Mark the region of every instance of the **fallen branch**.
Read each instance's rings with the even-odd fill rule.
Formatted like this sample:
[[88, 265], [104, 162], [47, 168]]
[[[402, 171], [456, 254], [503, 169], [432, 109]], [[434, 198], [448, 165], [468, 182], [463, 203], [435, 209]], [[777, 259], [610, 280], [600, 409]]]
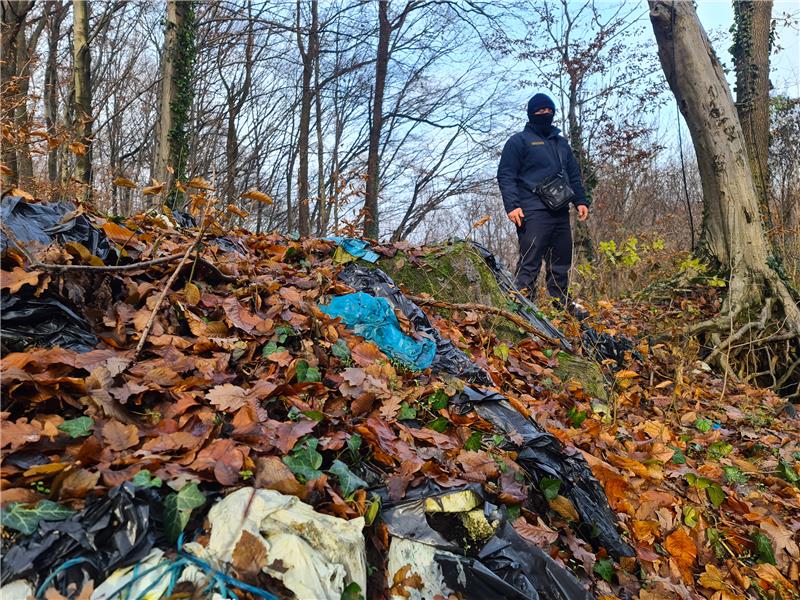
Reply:
[[[156, 265], [173, 261], [182, 257], [185, 253], [179, 253], [140, 262], [132, 263], [124, 265], [83, 265], [42, 263], [32, 255], [7, 227], [3, 225], [2, 230], [29, 262], [32, 270], [41, 270], [59, 273], [69, 271], [119, 272], [133, 270]], [[195, 244], [192, 244], [189, 248], [190, 251]]]
[[497, 315], [504, 318], [537, 338], [544, 338], [553, 343], [559, 343], [558, 340], [549, 337], [533, 326], [526, 320], [518, 315], [503, 309], [488, 305], [473, 303], [450, 303], [420, 296], [407, 296], [409, 299], [418, 304], [454, 310], [474, 311]]

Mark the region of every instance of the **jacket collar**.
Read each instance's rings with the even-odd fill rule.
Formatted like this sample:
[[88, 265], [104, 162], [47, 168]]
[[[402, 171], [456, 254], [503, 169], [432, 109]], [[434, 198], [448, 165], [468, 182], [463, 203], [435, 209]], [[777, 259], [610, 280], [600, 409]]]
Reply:
[[[546, 139], [558, 137], [561, 131], [557, 126], [551, 126], [551, 130]], [[529, 131], [535, 135], [542, 137], [533, 127], [532, 123], [528, 122], [525, 126], [525, 129]]]

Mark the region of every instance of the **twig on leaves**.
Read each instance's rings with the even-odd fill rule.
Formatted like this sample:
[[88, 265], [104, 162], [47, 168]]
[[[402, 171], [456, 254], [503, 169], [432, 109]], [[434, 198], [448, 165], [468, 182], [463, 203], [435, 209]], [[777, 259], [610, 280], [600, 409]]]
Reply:
[[527, 332], [538, 338], [544, 338], [551, 342], [557, 343], [557, 341], [550, 338], [534, 327], [526, 320], [518, 315], [506, 310], [492, 306], [475, 303], [450, 303], [420, 296], [407, 296], [409, 299], [418, 304], [431, 306], [453, 310], [476, 311], [501, 316]]
[[159, 309], [171, 287], [195, 247], [199, 245], [205, 232], [207, 225], [206, 218], [212, 203], [210, 198], [206, 204], [200, 222], [199, 229], [194, 241], [186, 250], [177, 266], [166, 283], [157, 300], [142, 332], [138, 343], [133, 355], [133, 360], [137, 359], [143, 348], [150, 331], [155, 321]]

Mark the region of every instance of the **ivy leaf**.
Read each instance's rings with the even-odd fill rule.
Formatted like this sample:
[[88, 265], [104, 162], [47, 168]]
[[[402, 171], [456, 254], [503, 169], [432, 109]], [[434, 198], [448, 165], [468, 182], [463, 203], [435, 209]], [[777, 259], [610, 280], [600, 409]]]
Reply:
[[360, 587], [356, 582], [351, 582], [343, 589], [340, 600], [363, 600], [364, 596]]
[[165, 532], [169, 541], [173, 543], [177, 541], [181, 533], [184, 529], [190, 518], [193, 510], [205, 504], [205, 496], [199, 489], [196, 483], [188, 483], [177, 493], [172, 493], [167, 496], [164, 501], [164, 520]]
[[347, 498], [358, 489], [367, 487], [367, 483], [362, 479], [353, 473], [345, 463], [337, 459], [333, 463], [329, 471], [332, 474], [337, 476], [343, 495]]
[[480, 450], [482, 442], [482, 434], [476, 431], [471, 434], [469, 438], [465, 441], [464, 445], [464, 449], [471, 451], [476, 451]]
[[277, 344], [274, 341], [270, 341], [263, 347], [262, 352], [262, 357], [265, 358], [271, 355], [276, 353], [285, 351], [286, 348]]
[[160, 488], [163, 482], [159, 477], [153, 477], [149, 470], [144, 469], [140, 471], [132, 478], [131, 482], [135, 487], [150, 488]]
[[596, 562], [593, 568], [594, 572], [607, 582], [611, 583], [615, 575], [615, 568], [612, 560], [608, 559], [601, 559]]
[[587, 411], [578, 411], [576, 407], [574, 406], [568, 411], [567, 416], [570, 421], [571, 426], [574, 428], [580, 428], [581, 424], [585, 421], [588, 415]]
[[408, 420], [415, 419], [417, 414], [416, 409], [412, 408], [406, 402], [402, 402], [397, 417], [398, 420]]
[[350, 452], [354, 459], [358, 457], [360, 448], [362, 444], [362, 438], [360, 434], [356, 433], [351, 435], [347, 440], [347, 445]]
[[443, 390], [440, 389], [435, 392], [429, 396], [428, 400], [431, 410], [437, 411], [447, 407], [449, 403], [449, 398]]
[[310, 382], [321, 382], [321, 375], [318, 367], [309, 366], [308, 362], [304, 360], [300, 360], [297, 364], [296, 371], [297, 381], [301, 383]]
[[749, 477], [738, 468], [734, 466], [723, 466], [724, 480], [728, 483], [747, 483]]
[[322, 464], [323, 460], [322, 456], [316, 449], [320, 440], [312, 437], [296, 445], [289, 456], [284, 456], [282, 460], [296, 476], [302, 477], [301, 482], [309, 481], [319, 478], [323, 473], [318, 469]]
[[548, 501], [553, 501], [559, 496], [561, 481], [557, 479], [547, 477], [543, 477], [539, 484], [540, 489]]
[[716, 442], [715, 442], [708, 447], [707, 452], [710, 458], [718, 460], [725, 457], [733, 451], [733, 446], [721, 440]]
[[350, 360], [352, 356], [349, 348], [346, 342], [340, 337], [331, 347], [331, 351], [333, 355], [340, 360], [344, 362]]
[[706, 492], [708, 497], [712, 504], [715, 508], [719, 508], [726, 498], [726, 494], [718, 484], [712, 484], [707, 487]]
[[698, 516], [696, 508], [692, 506], [683, 506], [683, 514], [684, 522], [688, 527], [693, 528], [697, 525], [698, 521]]
[[94, 425], [94, 422], [92, 418], [86, 416], [82, 416], [75, 419], [67, 420], [58, 426], [58, 429], [63, 432], [68, 434], [72, 438], [86, 437], [90, 435]]
[[445, 417], [439, 416], [428, 424], [427, 427], [441, 433], [445, 431], [449, 425], [449, 421]]
[[76, 512], [49, 500], [41, 500], [36, 505], [21, 503], [15, 503], [11, 504], [0, 511], [0, 523], [5, 528], [11, 528], [27, 535], [34, 533], [41, 521], [57, 521], [66, 519]]
[[758, 531], [752, 534], [752, 541], [754, 542], [755, 552], [758, 562], [776, 565], [776, 562], [772, 545], [768, 537]]
[[371, 526], [380, 513], [381, 503], [381, 497], [374, 493], [371, 496], [371, 501], [368, 507], [364, 516], [366, 525]]
[[681, 449], [677, 447], [670, 446], [674, 452], [673, 456], [671, 460], [676, 465], [686, 464], [686, 458]]
[[702, 418], [698, 418], [695, 422], [695, 426], [697, 430], [703, 433], [706, 433], [712, 429], [713, 423], [708, 419]]
[[502, 343], [495, 346], [493, 350], [493, 354], [505, 362], [509, 359], [509, 353], [510, 349], [506, 344]]
[[781, 459], [778, 464], [778, 473], [780, 477], [792, 484], [796, 485], [800, 482], [800, 478], [794, 468], [786, 462]]
[[305, 411], [301, 411], [301, 414], [314, 421], [318, 422], [324, 420], [324, 413], [320, 411], [314, 410], [307, 410]]

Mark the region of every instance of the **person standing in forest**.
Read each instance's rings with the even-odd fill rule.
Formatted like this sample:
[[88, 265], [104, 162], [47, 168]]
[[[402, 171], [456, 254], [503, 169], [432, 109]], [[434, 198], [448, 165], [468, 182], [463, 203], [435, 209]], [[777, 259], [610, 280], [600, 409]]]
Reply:
[[576, 206], [579, 221], [588, 220], [589, 206], [581, 180], [579, 166], [567, 141], [552, 124], [555, 113], [555, 104], [547, 94], [538, 93], [529, 100], [527, 107], [528, 122], [523, 131], [515, 134], [506, 142], [501, 155], [497, 176], [503, 202], [509, 219], [515, 224], [518, 237], [520, 254], [516, 272], [516, 286], [531, 299], [535, 296], [535, 287], [542, 261], [544, 260], [547, 290], [556, 305], [582, 319], [586, 312], [570, 299], [568, 291], [569, 275], [572, 259], [572, 240], [569, 215], [569, 204]]

